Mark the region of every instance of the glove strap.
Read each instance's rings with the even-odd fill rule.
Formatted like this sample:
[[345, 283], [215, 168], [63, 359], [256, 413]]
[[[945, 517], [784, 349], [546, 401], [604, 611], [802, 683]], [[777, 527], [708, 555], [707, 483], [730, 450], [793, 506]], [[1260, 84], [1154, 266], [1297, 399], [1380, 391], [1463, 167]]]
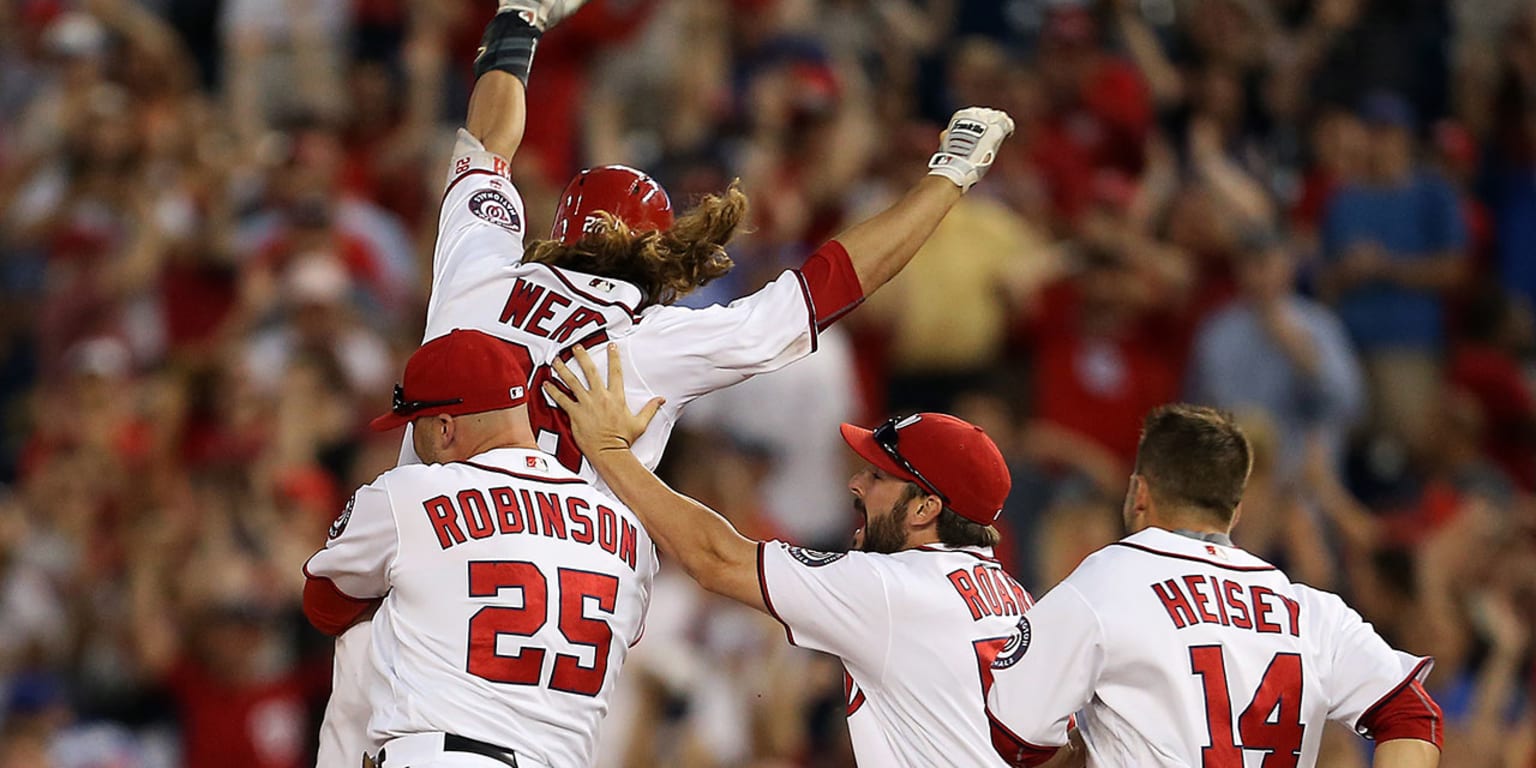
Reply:
[[941, 151], [933, 155], [928, 163], [929, 175], [935, 175], [944, 177], [952, 182], [963, 191], [968, 191], [978, 178], [974, 165], [964, 158], [956, 155]]
[[486, 28], [475, 62], [475, 72], [477, 79], [490, 71], [497, 70], [511, 74], [527, 85], [532, 62], [538, 41], [542, 33], [531, 23], [515, 12], [501, 12], [496, 15]]

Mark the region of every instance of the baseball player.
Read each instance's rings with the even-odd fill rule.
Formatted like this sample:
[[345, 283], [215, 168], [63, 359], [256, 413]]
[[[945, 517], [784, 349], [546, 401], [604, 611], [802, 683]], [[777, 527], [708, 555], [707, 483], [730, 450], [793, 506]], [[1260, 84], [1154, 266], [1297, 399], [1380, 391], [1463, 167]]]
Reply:
[[504, 341], [476, 331], [457, 330], [426, 343], [410, 357], [391, 412], [372, 421], [375, 429], [386, 430], [412, 423], [415, 452], [430, 464], [398, 466], [357, 491], [330, 531], [326, 545], [305, 564], [304, 610], [317, 629], [335, 635], [376, 609], [371, 626], [372, 658], [382, 683], [369, 690], [371, 738], [383, 745], [376, 759], [381, 768], [591, 766], [598, 728], [627, 650], [640, 636], [657, 562], [649, 534], [629, 510], [538, 448], [528, 418], [528, 368]]
[[[926, 177], [887, 210], [849, 229], [755, 293], [729, 305], [696, 310], [671, 305], [673, 301], [731, 268], [724, 248], [745, 216], [746, 199], [738, 190], [704, 198], [694, 209], [676, 216], [664, 188], [643, 173], [625, 166], [608, 166], [581, 171], [563, 191], [550, 239], [527, 243], [523, 203], [510, 177], [510, 162], [524, 133], [525, 87], [538, 38], [547, 27], [577, 9], [585, 0], [501, 0], [498, 14], [485, 31], [465, 128], [460, 130], [440, 213], [425, 334], [428, 340], [455, 328], [474, 328], [503, 339], [528, 364], [534, 394], [550, 376], [549, 363], [578, 343], [593, 345], [622, 337], [631, 353], [630, 401], [639, 404], [659, 395], [667, 400], [655, 423], [634, 448], [645, 466], [655, 466], [682, 408], [697, 397], [791, 363], [815, 350], [817, 333], [848, 312], [903, 268], [962, 194], [985, 174], [1014, 125], [1006, 113], [971, 107], [953, 115]], [[351, 766], [371, 747], [363, 736], [368, 707], [361, 694], [370, 687], [365, 628], [359, 626], [337, 638], [332, 694], [320, 733], [320, 766]], [[529, 417], [540, 446], [582, 477], [594, 477], [569, 435], [564, 414], [537, 395], [529, 404]], [[408, 437], [402, 448], [401, 464], [417, 462]]]
[[844, 665], [849, 730], [857, 760], [865, 766], [1006, 766], [992, 740], [984, 705], [994, 660], [1015, 652], [1022, 615], [1032, 605], [1030, 595], [993, 559], [994, 524], [1011, 484], [1006, 464], [992, 440], [979, 428], [946, 414], [925, 413], [889, 421], [872, 431], [844, 424], [842, 437], [868, 464], [848, 484], [865, 524], [855, 533], [853, 553], [818, 552], [777, 541], [759, 542], [744, 538], [719, 514], [667, 488], [631, 450], [662, 404], [654, 399], [631, 415], [616, 344], [608, 345], [606, 383], [583, 348], [574, 352], [588, 387], [558, 360], [554, 365], [570, 396], [548, 383], [545, 390], [569, 415], [575, 440], [613, 492], [641, 519], [659, 546], [705, 588], [769, 614], [784, 624], [791, 644], [839, 656]]
[[992, 661], [989, 713], [1017, 763], [1033, 765], [1066, 739], [1068, 719], [1074, 714], [1092, 766], [1271, 768], [1315, 765], [1326, 720], [1344, 723], [1376, 742], [1375, 766], [1430, 768], [1438, 764], [1442, 714], [1421, 685], [1433, 662], [1396, 651], [1335, 595], [1296, 584], [1277, 568], [1233, 545], [1227, 534], [1236, 518], [1251, 462], [1248, 441], [1227, 415], [1208, 408], [1176, 405], [1154, 410], [1146, 419], [1123, 512], [1130, 536], [1095, 553], [1030, 609], [1011, 648]]

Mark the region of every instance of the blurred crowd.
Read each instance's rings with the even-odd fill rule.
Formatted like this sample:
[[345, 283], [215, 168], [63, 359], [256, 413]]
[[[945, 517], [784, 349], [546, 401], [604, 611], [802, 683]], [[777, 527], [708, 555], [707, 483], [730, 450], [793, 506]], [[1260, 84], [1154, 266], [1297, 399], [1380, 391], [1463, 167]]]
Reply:
[[[680, 203], [738, 178], [753, 201], [753, 231], [732, 247], [737, 269], [685, 301], [702, 306], [742, 295], [919, 179], [950, 111], [976, 103], [1008, 109], [1019, 128], [985, 181], [964, 198], [904, 274], [827, 334], [811, 359], [698, 402], [661, 468], [673, 485], [722, 511], [749, 535], [844, 547], [854, 518], [844, 484], [852, 466], [834, 426], [914, 410], [948, 410], [987, 427], [1013, 466], [1001, 556], [1037, 596], [1120, 532], [1119, 506], [1144, 411], [1183, 398], [1239, 413], [1258, 459], [1234, 538], [1303, 582], [1342, 593], [1397, 646], [1438, 658], [1429, 686], [1447, 713], [1445, 766], [1536, 767], [1536, 395], [1536, 6], [1521, 0], [599, 0], [543, 40], [532, 75], [528, 137], [513, 166], [535, 234], [548, 225], [558, 190], [578, 166], [619, 161], [651, 170]], [[438, 190], [491, 0], [0, 0], [0, 623], [0, 768], [293, 768], [309, 762], [330, 679], [329, 640], [309, 629], [299, 610], [302, 565], [353, 488], [394, 464], [400, 436], [366, 432], [422, 329]], [[774, 622], [714, 598], [665, 567], [603, 738], [603, 766], [850, 766], [835, 662], [788, 647]], [[1365, 766], [1365, 746], [1345, 730], [1329, 734], [1328, 768]]]

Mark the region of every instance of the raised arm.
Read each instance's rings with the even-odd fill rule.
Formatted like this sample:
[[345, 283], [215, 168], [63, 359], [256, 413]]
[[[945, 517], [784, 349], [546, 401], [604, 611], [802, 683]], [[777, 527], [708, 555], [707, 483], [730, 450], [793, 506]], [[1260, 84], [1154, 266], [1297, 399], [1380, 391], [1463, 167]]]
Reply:
[[681, 564], [690, 577], [706, 589], [767, 613], [757, 574], [758, 543], [739, 534], [730, 523], [713, 510], [675, 492], [642, 465], [629, 449], [663, 404], [660, 398], [649, 401], [637, 415], [630, 412], [626, 401], [618, 346], [608, 345], [608, 378], [605, 384], [584, 347], [573, 348], [585, 382], [557, 359], [553, 368], [573, 394], [569, 397], [552, 383], [546, 383], [543, 390], [570, 415], [572, 433], [583, 454], [621, 502], [637, 515], [660, 549]]
[[471, 94], [465, 128], [489, 151], [509, 159], [514, 155], [523, 139], [526, 121], [526, 86], [538, 40], [547, 28], [579, 9], [587, 0], [500, 0], [497, 14], [486, 28], [475, 62], [476, 82]]
[[903, 269], [963, 194], [985, 174], [995, 159], [1000, 145], [1014, 130], [1014, 123], [1006, 113], [992, 109], [973, 107], [956, 112], [943, 135], [940, 148], [930, 161], [930, 173], [889, 208], [839, 234], [835, 239], [845, 249], [864, 296], [872, 293]]

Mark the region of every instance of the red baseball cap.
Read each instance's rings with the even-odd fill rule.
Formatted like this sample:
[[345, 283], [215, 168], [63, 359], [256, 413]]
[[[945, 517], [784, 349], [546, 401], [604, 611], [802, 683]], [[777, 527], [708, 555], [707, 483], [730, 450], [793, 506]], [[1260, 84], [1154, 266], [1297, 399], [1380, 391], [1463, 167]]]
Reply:
[[888, 474], [915, 483], [944, 500], [947, 506], [962, 517], [982, 525], [992, 525], [997, 519], [1011, 486], [1011, 477], [1001, 452], [981, 428], [953, 416], [937, 413], [920, 413], [903, 418], [893, 418], [872, 431], [845, 422], [841, 427], [842, 437], [858, 455]]
[[462, 415], [509, 408], [527, 401], [530, 372], [528, 364], [517, 356], [511, 344], [479, 331], [455, 329], [446, 335], [430, 340], [411, 355], [406, 365], [402, 384], [396, 385], [391, 412], [373, 419], [369, 425], [375, 430], [386, 431], [405, 425], [417, 417], [441, 414]]

